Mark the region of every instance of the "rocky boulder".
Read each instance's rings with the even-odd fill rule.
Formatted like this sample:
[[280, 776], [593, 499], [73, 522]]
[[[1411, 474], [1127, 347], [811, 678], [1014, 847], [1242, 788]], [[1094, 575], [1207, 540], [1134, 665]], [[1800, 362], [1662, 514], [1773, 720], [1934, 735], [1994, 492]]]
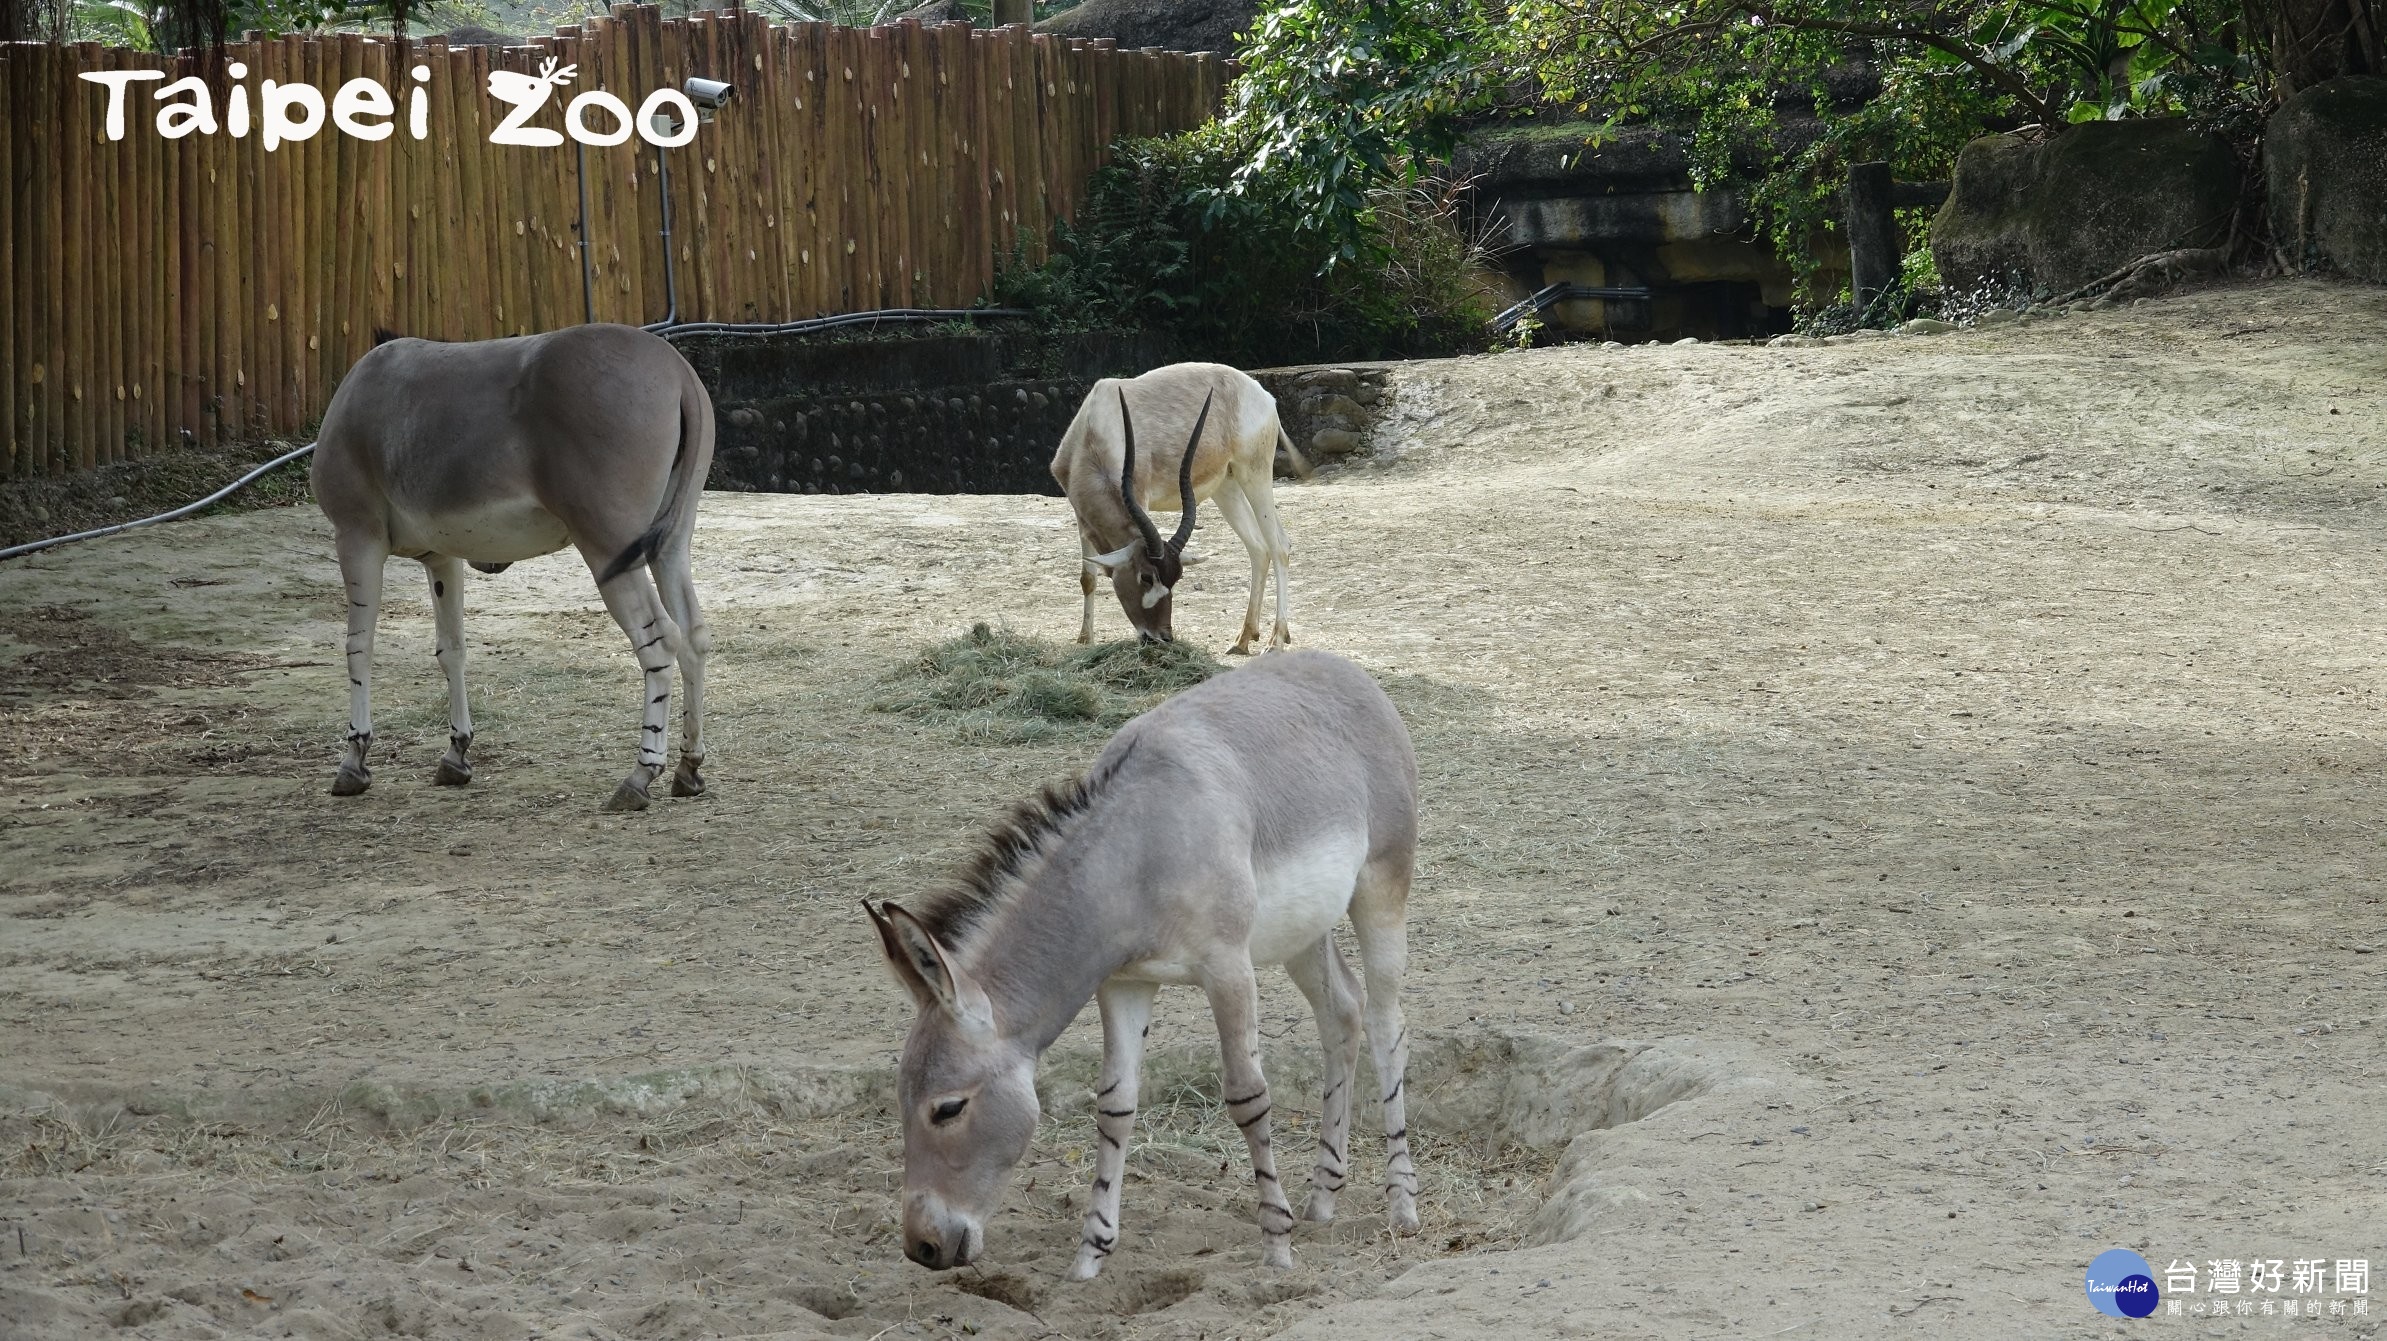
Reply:
[[1950, 294], [2028, 292], [2039, 297], [2062, 293], [2099, 279], [2147, 254], [2221, 246], [2229, 236], [2240, 188], [2237, 158], [2225, 138], [2197, 131], [2179, 119], [2085, 123], [2037, 140], [2010, 133], [1977, 138], [1961, 150], [1948, 199], [1933, 223], [1931, 246], [1943, 282]]
[[2266, 125], [2264, 157], [2271, 226], [2276, 244], [2291, 266], [2328, 270], [2387, 284], [2387, 77], [2345, 77], [2314, 85], [2288, 99]]
[[[1276, 400], [1281, 426], [1308, 463], [1314, 466], [1363, 450], [1387, 395], [1387, 370], [1381, 366], [1343, 367], [1307, 367], [1256, 370], [1252, 374]], [[1276, 471], [1280, 477], [1293, 472], [1280, 451]]]

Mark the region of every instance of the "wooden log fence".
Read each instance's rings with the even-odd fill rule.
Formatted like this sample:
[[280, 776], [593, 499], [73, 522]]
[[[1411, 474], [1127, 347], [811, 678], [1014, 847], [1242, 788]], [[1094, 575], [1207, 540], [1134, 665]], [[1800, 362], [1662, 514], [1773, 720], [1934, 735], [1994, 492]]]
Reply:
[[[584, 225], [594, 319], [645, 325], [666, 315], [659, 150], [637, 135], [614, 147], [585, 146], [585, 221], [581, 146], [517, 147], [489, 141], [508, 107], [487, 93], [492, 70], [535, 76], [549, 58], [577, 70], [528, 124], [561, 132], [571, 98], [601, 88], [637, 109], [651, 92], [699, 75], [734, 85], [732, 101], [685, 146], [667, 151], [679, 320], [766, 323], [894, 307], [963, 307], [982, 297], [1013, 250], [1041, 261], [1053, 220], [1070, 216], [1113, 138], [1190, 129], [1215, 112], [1229, 73], [1221, 58], [1060, 39], [1018, 27], [773, 25], [754, 14], [718, 10], [667, 21], [655, 5], [626, 5], [523, 47], [497, 48], [342, 34], [233, 42], [213, 70], [198, 56], [163, 57], [84, 44], [0, 43], [0, 178], [10, 185], [0, 212], [0, 423], [7, 425], [0, 479], [66, 474], [174, 446], [306, 433], [377, 328], [453, 341], [532, 333], [582, 322]], [[237, 89], [257, 123], [265, 81], [312, 85], [330, 105], [342, 84], [363, 77], [390, 91], [393, 134], [375, 143], [335, 128], [265, 149], [259, 122], [236, 138], [229, 101]], [[159, 81], [128, 85], [122, 139], [106, 135], [109, 90], [79, 75], [126, 69], [208, 79], [219, 131], [166, 138], [157, 127]], [[407, 125], [418, 89], [428, 118], [422, 140]], [[602, 134], [613, 120], [599, 109], [586, 122]]]

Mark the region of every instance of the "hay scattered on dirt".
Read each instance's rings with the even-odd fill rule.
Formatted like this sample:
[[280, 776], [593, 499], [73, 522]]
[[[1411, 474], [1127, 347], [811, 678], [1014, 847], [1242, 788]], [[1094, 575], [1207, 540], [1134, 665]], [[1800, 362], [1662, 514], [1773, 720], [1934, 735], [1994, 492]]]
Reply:
[[872, 708], [950, 726], [965, 743], [1013, 744], [1110, 731], [1176, 693], [1227, 669], [1191, 643], [1152, 644], [1128, 640], [1080, 647], [996, 629], [981, 621], [967, 634], [935, 645], [888, 677]]

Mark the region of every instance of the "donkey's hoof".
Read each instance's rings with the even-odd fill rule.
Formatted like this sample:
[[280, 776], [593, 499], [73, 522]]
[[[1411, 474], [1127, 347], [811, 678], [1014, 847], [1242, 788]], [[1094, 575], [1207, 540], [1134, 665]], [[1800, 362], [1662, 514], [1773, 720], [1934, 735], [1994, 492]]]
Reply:
[[444, 786], [462, 786], [468, 784], [473, 776], [473, 768], [469, 761], [459, 761], [443, 757], [439, 762], [434, 775], [434, 784]]
[[1414, 1235], [1420, 1231], [1420, 1221], [1413, 1202], [1404, 1197], [1390, 1208], [1390, 1228], [1394, 1234], [1402, 1236]]
[[344, 765], [338, 772], [331, 788], [331, 794], [344, 797], [362, 794], [370, 787], [371, 777], [369, 770], [353, 769]]
[[1334, 1193], [1314, 1189], [1302, 1217], [1307, 1221], [1320, 1224], [1330, 1223], [1334, 1218], [1336, 1211], [1336, 1198]]
[[671, 786], [671, 795], [684, 798], [701, 796], [705, 793], [706, 785], [700, 774], [693, 769], [683, 768], [675, 772]]
[[619, 786], [603, 807], [604, 811], [617, 813], [642, 811], [650, 805], [649, 791], [635, 779], [625, 779]]
[[1294, 1257], [1289, 1243], [1280, 1238], [1272, 1238], [1263, 1246], [1262, 1261], [1264, 1266], [1272, 1269], [1289, 1270], [1294, 1266]]
[[1068, 1274], [1068, 1279], [1079, 1282], [1092, 1280], [1100, 1273], [1101, 1257], [1082, 1247]]

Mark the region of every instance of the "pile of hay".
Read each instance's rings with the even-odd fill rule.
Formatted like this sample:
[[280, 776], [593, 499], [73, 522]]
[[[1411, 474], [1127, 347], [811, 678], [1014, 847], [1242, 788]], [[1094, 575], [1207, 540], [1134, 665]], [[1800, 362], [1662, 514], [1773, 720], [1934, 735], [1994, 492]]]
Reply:
[[1084, 646], [1060, 644], [978, 624], [966, 635], [935, 645], [888, 678], [872, 708], [952, 726], [963, 740], [975, 743], [1023, 743], [1112, 730], [1173, 694], [1227, 669], [1191, 643], [1152, 644], [1124, 641]]

